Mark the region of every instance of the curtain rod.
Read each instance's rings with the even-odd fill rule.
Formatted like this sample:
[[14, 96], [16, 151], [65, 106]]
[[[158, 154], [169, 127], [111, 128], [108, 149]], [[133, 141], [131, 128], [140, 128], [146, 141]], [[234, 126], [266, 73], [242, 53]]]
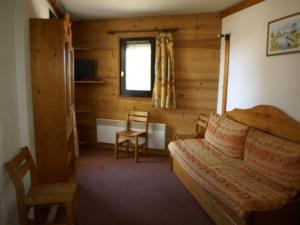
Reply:
[[179, 30], [178, 28], [168, 28], [164, 29], [154, 28], [155, 29], [151, 29], [137, 30], [116, 30], [108, 31], [107, 34], [113, 35], [119, 33], [135, 33], [152, 32], [175, 32]]

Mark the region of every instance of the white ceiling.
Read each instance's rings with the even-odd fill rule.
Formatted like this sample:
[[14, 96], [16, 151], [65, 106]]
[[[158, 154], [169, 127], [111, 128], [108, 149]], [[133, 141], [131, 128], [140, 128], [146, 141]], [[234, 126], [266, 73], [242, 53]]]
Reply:
[[145, 16], [168, 15], [172, 15], [198, 13], [219, 12], [241, 1], [242, 0], [57, 0], [57, 5], [71, 13], [73, 19], [82, 20], [102, 18], [115, 18], [126, 17]]

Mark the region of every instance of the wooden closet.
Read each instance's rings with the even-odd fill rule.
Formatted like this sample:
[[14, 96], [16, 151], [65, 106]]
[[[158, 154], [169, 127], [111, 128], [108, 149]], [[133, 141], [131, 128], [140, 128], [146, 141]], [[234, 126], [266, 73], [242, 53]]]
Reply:
[[75, 125], [74, 94], [74, 54], [72, 44], [71, 24], [69, 15], [66, 15], [64, 20], [58, 19], [30, 19], [30, 26], [31, 59], [32, 71], [32, 88], [35, 131], [36, 155], [39, 177], [40, 181], [44, 183], [53, 182], [61, 182], [69, 180], [75, 173], [75, 157], [76, 138], [77, 134]]

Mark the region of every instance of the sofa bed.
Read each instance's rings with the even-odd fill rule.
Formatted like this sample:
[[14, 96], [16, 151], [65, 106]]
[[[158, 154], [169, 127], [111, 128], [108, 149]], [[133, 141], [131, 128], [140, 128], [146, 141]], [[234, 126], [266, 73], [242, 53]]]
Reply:
[[284, 115], [281, 111], [271, 106], [262, 105], [249, 109], [235, 109], [222, 116], [212, 113], [203, 132], [197, 138], [187, 139], [179, 139], [168, 144], [172, 170], [178, 177], [216, 224], [221, 225], [290, 225], [300, 224], [300, 201], [298, 193], [300, 189], [300, 124]]

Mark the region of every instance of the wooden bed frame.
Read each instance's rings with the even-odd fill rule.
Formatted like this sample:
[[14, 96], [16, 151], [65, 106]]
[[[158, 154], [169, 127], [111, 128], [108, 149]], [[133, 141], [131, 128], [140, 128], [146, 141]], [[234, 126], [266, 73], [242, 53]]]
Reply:
[[[248, 213], [243, 219], [222, 202], [201, 187], [180, 165], [175, 159], [171, 157], [171, 169], [177, 176], [196, 199], [201, 206], [217, 225], [295, 225], [300, 225], [300, 201], [299, 194], [290, 202], [285, 206], [276, 210], [260, 212], [254, 212]], [[295, 142], [300, 143], [300, 123], [288, 117], [279, 110], [271, 106], [264, 105], [260, 105], [249, 109], [235, 109], [225, 114], [228, 118], [261, 130], [266, 132]]]

